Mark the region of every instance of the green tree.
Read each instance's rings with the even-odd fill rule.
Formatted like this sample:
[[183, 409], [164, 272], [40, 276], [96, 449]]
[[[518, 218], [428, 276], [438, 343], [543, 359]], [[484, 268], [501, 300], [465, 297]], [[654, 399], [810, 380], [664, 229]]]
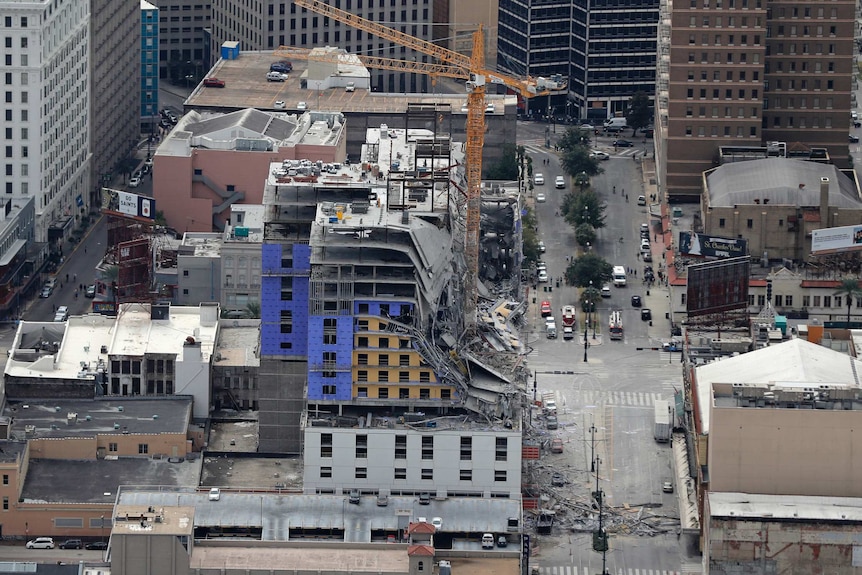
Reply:
[[487, 166], [485, 170], [485, 178], [492, 180], [500, 180], [517, 181], [519, 176], [519, 165], [517, 161], [518, 154], [517, 147], [513, 144], [505, 142], [502, 146], [502, 155], [500, 159]]
[[578, 244], [583, 247], [589, 244], [594, 244], [596, 237], [596, 229], [589, 223], [585, 222], [578, 225], [575, 229], [575, 236]]
[[833, 295], [838, 296], [845, 296], [847, 307], [847, 322], [849, 325], [851, 308], [854, 299], [862, 299], [862, 288], [859, 284], [859, 280], [855, 278], [845, 278], [840, 283]]
[[583, 192], [569, 192], [564, 196], [561, 208], [565, 219], [570, 225], [576, 229], [580, 224], [587, 223], [595, 229], [601, 228], [605, 226], [605, 219], [604, 208], [598, 195], [593, 190], [586, 190]]
[[538, 261], [540, 253], [538, 247], [538, 238], [536, 232], [536, 220], [535, 215], [532, 209], [528, 208], [522, 218], [522, 230], [523, 252], [525, 261], [530, 262]]
[[247, 302], [245, 312], [248, 317], [252, 319], [259, 319], [261, 316], [261, 303], [255, 300]]
[[585, 288], [582, 292], [580, 297], [581, 309], [585, 312], [594, 312], [596, 308], [596, 304], [599, 300], [601, 296], [601, 291], [594, 285]]
[[637, 92], [630, 99], [626, 115], [626, 121], [629, 127], [633, 128], [633, 136], [640, 129], [644, 128], [652, 123], [652, 113], [649, 99], [644, 92]]
[[601, 257], [592, 252], [590, 252], [575, 259], [568, 267], [566, 271], [567, 282], [571, 285], [582, 287], [589, 287], [591, 281], [593, 286], [600, 286], [609, 281], [612, 277], [612, 272], [613, 266]]
[[581, 147], [586, 147], [590, 144], [589, 132], [576, 127], [569, 127], [558, 140], [557, 143], [558, 148], [564, 152], [572, 150]]
[[599, 161], [590, 157], [590, 150], [585, 146], [579, 145], [569, 149], [565, 150], [560, 160], [560, 164], [564, 171], [571, 176], [575, 177], [581, 173], [585, 173], [590, 177], [603, 173], [603, 169], [599, 165]]

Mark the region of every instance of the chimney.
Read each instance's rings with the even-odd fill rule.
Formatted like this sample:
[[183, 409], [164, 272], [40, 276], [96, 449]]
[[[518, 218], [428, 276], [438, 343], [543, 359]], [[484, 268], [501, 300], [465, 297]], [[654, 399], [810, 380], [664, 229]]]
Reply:
[[828, 198], [829, 194], [829, 179], [826, 177], [821, 177], [820, 192], [820, 204], [819, 208], [820, 216], [820, 228], [826, 228], [830, 227], [829, 220], [829, 202]]

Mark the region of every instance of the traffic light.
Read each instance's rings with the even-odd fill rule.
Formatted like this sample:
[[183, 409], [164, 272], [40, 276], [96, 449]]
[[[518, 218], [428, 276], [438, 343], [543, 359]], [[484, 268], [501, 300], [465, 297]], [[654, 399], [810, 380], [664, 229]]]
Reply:
[[593, 550], [599, 552], [606, 552], [608, 549], [608, 541], [607, 534], [604, 528], [593, 533]]
[[766, 287], [766, 301], [771, 303], [773, 294], [772, 290], [773, 286], [772, 284], [772, 280], [767, 280]]

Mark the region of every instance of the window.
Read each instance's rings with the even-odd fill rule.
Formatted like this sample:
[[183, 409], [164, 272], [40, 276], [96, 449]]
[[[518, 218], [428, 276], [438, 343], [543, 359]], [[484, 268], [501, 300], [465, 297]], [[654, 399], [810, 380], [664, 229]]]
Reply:
[[752, 229], [753, 227], [753, 219], [747, 219], [747, 228]]
[[386, 383], [389, 382], [389, 372], [386, 370], [380, 370], [378, 373], [378, 381], [382, 383]]
[[379, 338], [378, 347], [382, 349], [386, 349], [389, 348], [389, 338], [384, 337], [380, 337], [382, 338]]
[[358, 479], [366, 479], [367, 477], [367, 468], [363, 467], [360, 467], [355, 469], [355, 478]]
[[139, 454], [147, 454], [148, 452], [148, 444], [138, 444], [138, 450]]
[[320, 435], [320, 458], [332, 458], [333, 439], [333, 435], [330, 433], [324, 433]]
[[802, 297], [802, 302], [803, 308], [807, 308], [810, 307], [810, 296], [806, 295]]
[[322, 394], [325, 395], [335, 395], [336, 393], [336, 386], [334, 385], [323, 385], [322, 388]]
[[[389, 395], [389, 389], [385, 387], [380, 387], [382, 388], [378, 388], [378, 398], [381, 399], [388, 399]], [[382, 381], [384, 380], [379, 380]]]
[[[358, 370], [357, 373], [357, 381], [362, 382], [368, 382], [368, 370]], [[365, 388], [359, 388], [360, 393], [360, 397], [367, 397], [362, 395], [361, 394], [363, 389], [367, 392], [367, 387]]]
[[495, 470], [494, 474], [494, 478], [495, 482], [505, 482], [507, 479], [507, 474], [506, 470]]
[[357, 355], [357, 364], [360, 365], [368, 365], [368, 354], [366, 353], [361, 353]]
[[361, 459], [367, 458], [368, 444], [368, 437], [366, 434], [356, 435], [355, 457]]
[[726, 223], [725, 218], [719, 218], [719, 226], [720, 228], [724, 228]]
[[426, 371], [421, 371], [420, 374], [420, 383], [429, 383], [430, 381], [430, 372]]
[[507, 454], [508, 438], [504, 437], [497, 437], [496, 440], [496, 461], [507, 461]]
[[[368, 347], [368, 343], [369, 341], [368, 337], [358, 337], [357, 340], [357, 347]], [[366, 356], [366, 361], [367, 359], [367, 354]]]
[[472, 481], [472, 470], [468, 469], [462, 469], [460, 470], [459, 479], [462, 481]]
[[440, 390], [440, 396], [441, 400], [450, 400], [451, 398], [451, 389], [445, 388]]
[[3, 510], [5, 511], [9, 510], [9, 498], [8, 496], [4, 496], [3, 499]]
[[423, 436], [422, 439], [422, 447], [421, 458], [424, 460], [433, 460], [434, 436]]
[[399, 388], [399, 399], [409, 399], [410, 397], [410, 388], [405, 388], [401, 387], [403, 388]]
[[777, 307], [782, 307], [783, 305], [783, 296], [781, 295], [775, 295], [774, 298], [774, 305]]
[[823, 307], [828, 308], [832, 307], [832, 296], [830, 295], [826, 295], [828, 296], [823, 296]]
[[109, 443], [108, 448], [109, 452], [117, 452], [118, 450], [118, 444], [114, 442], [110, 442], [112, 443]]
[[787, 295], [784, 297], [785, 301], [785, 306], [790, 307], [793, 305], [793, 296], [791, 295]]
[[821, 296], [813, 296], [813, 307], [821, 307]]
[[421, 479], [424, 480], [433, 480], [433, 469], [427, 468], [423, 468], [421, 471]]
[[472, 437], [468, 436], [462, 436], [460, 440], [460, 460], [466, 461], [472, 460]]
[[383, 366], [389, 366], [389, 358], [388, 354], [380, 354], [378, 357], [378, 365]]
[[399, 480], [399, 479], [403, 480], [407, 480], [407, 475], [406, 468], [395, 468], [394, 471], [394, 479]]
[[395, 459], [406, 459], [407, 455], [407, 435], [397, 435], [395, 438]]
[[9, 475], [7, 474], [3, 474], [3, 485], [9, 485]]
[[410, 380], [410, 375], [408, 371], [399, 371], [399, 382], [403, 383], [405, 382], [409, 382]]
[[320, 470], [320, 478], [331, 478], [332, 476], [332, 468], [327, 466], [328, 467], [321, 467]]

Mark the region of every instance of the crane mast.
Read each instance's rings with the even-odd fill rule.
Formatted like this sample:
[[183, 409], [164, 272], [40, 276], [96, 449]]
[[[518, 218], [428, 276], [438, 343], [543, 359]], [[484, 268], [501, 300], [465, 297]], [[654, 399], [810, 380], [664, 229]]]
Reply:
[[[485, 69], [484, 52], [484, 37], [481, 27], [473, 34], [472, 55], [467, 56], [369, 20], [327, 4], [322, 0], [294, 0], [295, 5], [413, 50], [437, 58], [441, 63], [412, 62], [362, 55], [358, 55], [366, 66], [467, 79], [467, 113], [465, 157], [466, 169], [465, 259], [467, 270], [464, 280], [465, 302], [464, 318], [467, 331], [475, 330], [477, 318], [479, 269], [479, 251], [482, 163], [485, 127], [485, 96], [487, 83], [505, 85], [527, 98], [551, 93], [542, 86], [540, 92], [533, 78], [519, 79]], [[295, 48], [281, 47], [275, 52], [280, 55], [301, 54]]]

